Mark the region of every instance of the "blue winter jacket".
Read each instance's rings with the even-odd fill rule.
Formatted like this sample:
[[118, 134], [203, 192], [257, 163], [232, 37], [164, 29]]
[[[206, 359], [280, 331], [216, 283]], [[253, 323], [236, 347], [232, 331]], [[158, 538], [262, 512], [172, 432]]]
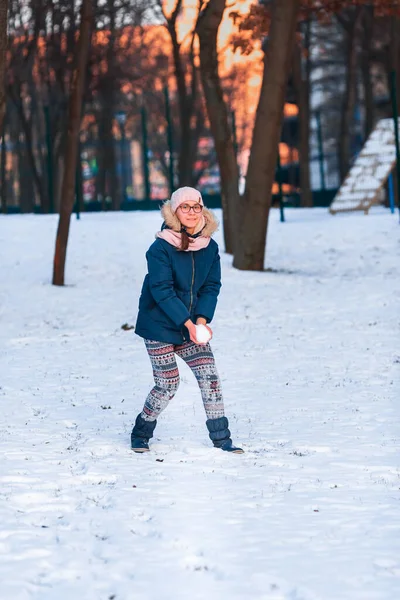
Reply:
[[[139, 309], [135, 331], [142, 338], [179, 345], [190, 339], [188, 329], [183, 325], [190, 317], [195, 323], [196, 317], [203, 316], [209, 323], [213, 318], [221, 285], [221, 272], [218, 245], [212, 238], [207, 247], [196, 251], [181, 251], [163, 239], [157, 238], [146, 253], [148, 272], [144, 280], [139, 301]], [[208, 225], [217, 225], [211, 212], [205, 210], [208, 220]]]

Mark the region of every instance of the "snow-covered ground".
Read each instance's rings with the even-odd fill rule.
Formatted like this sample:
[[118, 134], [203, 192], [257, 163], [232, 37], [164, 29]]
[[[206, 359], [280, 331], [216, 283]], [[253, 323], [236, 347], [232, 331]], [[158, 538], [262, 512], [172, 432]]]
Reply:
[[0, 600], [255, 600], [398, 600], [400, 596], [400, 381], [400, 265], [398, 217], [383, 209], [332, 217], [324, 210], [286, 210], [287, 222], [281, 225], [275, 210], [271, 217], [265, 273], [236, 272], [223, 254], [223, 287], [215, 321], [213, 340], [234, 441], [244, 446], [246, 455], [227, 455], [210, 447], [200, 395], [189, 369], [181, 362], [182, 384], [175, 399], [160, 419], [150, 454], [134, 455], [129, 446], [130, 429], [152, 383], [150, 365], [141, 339], [120, 327], [125, 323], [134, 324], [139, 292], [145, 268], [144, 254], [161, 222], [158, 213], [84, 214], [80, 222], [73, 219], [67, 263], [67, 288], [50, 286], [56, 216], [0, 216], [0, 377]]

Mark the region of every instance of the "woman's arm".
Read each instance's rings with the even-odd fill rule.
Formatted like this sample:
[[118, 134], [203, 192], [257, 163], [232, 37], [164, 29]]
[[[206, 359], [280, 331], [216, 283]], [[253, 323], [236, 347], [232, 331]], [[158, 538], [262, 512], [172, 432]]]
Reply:
[[174, 322], [177, 327], [182, 327], [191, 318], [188, 310], [184, 304], [177, 296], [175, 292], [173, 280], [172, 271], [168, 254], [160, 247], [155, 249], [151, 247], [146, 254], [147, 264], [148, 264], [149, 284], [151, 293], [156, 303], [170, 319]]
[[[221, 270], [219, 253], [217, 249], [213, 262], [206, 280], [199, 291], [196, 306], [196, 322], [205, 324], [211, 322], [214, 315], [221, 286]], [[200, 322], [199, 319], [203, 319]]]

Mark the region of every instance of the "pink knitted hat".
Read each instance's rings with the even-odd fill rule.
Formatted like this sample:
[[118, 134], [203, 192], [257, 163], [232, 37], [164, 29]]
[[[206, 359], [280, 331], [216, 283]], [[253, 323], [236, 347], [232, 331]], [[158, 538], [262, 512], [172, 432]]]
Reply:
[[177, 189], [171, 196], [170, 202], [171, 210], [175, 213], [180, 204], [187, 202], [199, 202], [204, 207], [202, 196], [200, 192], [194, 188], [186, 186]]

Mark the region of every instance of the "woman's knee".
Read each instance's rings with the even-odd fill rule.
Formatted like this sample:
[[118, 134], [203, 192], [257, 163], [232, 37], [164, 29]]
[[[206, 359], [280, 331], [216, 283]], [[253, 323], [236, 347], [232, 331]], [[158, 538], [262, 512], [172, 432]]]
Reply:
[[156, 387], [162, 393], [168, 394], [171, 398], [175, 395], [179, 387], [180, 381], [180, 377], [178, 376], [172, 379], [163, 379], [157, 378], [155, 379]]

